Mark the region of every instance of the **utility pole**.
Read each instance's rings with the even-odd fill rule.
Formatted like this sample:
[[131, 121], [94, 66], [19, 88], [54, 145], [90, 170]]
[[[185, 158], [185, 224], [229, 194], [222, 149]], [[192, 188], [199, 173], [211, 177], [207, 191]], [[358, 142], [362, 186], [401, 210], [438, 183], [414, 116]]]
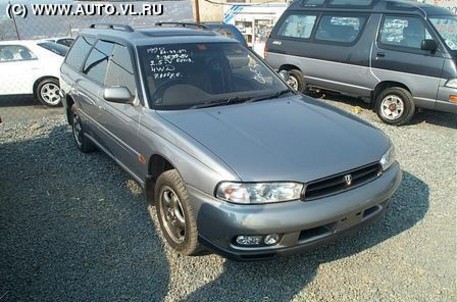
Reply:
[[[10, 14], [12, 15], [12, 18], [16, 34], [18, 40], [21, 40], [19, 32], [17, 26], [15, 18], [15, 15], [14, 14]], [[11, 2], [9, 1], [8, 2], [8, 3], [11, 7]]]
[[199, 4], [199, 0], [195, 0], [195, 6], [196, 18], [196, 22], [200, 22]]

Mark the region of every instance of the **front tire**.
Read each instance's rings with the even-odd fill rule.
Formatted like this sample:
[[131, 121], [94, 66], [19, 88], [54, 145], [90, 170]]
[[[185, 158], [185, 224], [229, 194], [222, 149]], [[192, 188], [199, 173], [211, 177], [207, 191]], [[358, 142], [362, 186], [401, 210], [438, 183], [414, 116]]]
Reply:
[[40, 103], [41, 103], [49, 107], [57, 107], [61, 105], [62, 98], [60, 94], [60, 90], [59, 81], [56, 79], [48, 78], [43, 80], [37, 85], [35, 93]]
[[292, 69], [290, 70], [289, 71], [289, 76], [287, 80], [286, 79], [287, 84], [292, 87], [295, 91], [302, 93], [304, 91], [305, 87], [305, 85], [302, 73], [298, 70], [296, 69]]
[[74, 103], [71, 108], [71, 122], [73, 138], [75, 142], [77, 147], [80, 151], [84, 153], [88, 153], [94, 151], [96, 148], [92, 141], [90, 141], [90, 139], [85, 136], [85, 134], [81, 120], [77, 112], [77, 109]]
[[395, 125], [402, 125], [408, 123], [411, 119], [414, 114], [415, 110], [415, 106], [413, 98], [410, 92], [404, 88], [398, 87], [392, 87], [386, 89], [380, 93], [376, 100], [376, 112], [379, 118], [384, 122], [388, 124]]
[[185, 255], [196, 255], [200, 249], [198, 242], [198, 233], [196, 221], [192, 207], [190, 203], [186, 187], [183, 181], [175, 169], [166, 171], [160, 175], [156, 183], [155, 190], [155, 199], [158, 218], [161, 230], [166, 240], [171, 247], [180, 254]]

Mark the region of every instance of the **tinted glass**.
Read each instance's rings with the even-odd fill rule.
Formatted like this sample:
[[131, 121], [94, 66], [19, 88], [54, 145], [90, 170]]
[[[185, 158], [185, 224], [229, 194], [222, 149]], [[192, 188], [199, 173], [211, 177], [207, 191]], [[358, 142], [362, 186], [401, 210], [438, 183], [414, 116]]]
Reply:
[[104, 82], [109, 57], [113, 50], [114, 44], [110, 42], [98, 41], [95, 46], [92, 50], [85, 64], [83, 72], [89, 76], [92, 79], [100, 83]]
[[144, 81], [147, 85], [148, 99], [155, 109], [183, 109], [210, 102], [226, 101], [232, 99], [252, 99], [277, 93], [288, 89], [273, 71], [266, 67], [264, 63], [251, 54], [245, 47], [238, 43], [210, 43], [192, 44], [157, 45], [139, 47], [140, 60], [143, 71]]
[[422, 40], [432, 38], [430, 34], [424, 25], [424, 24], [419, 18], [402, 16], [386, 16], [384, 19], [380, 29], [379, 41], [383, 44], [395, 46], [406, 47], [420, 49]]
[[68, 51], [68, 47], [52, 42], [41, 42], [43, 43], [38, 43], [39, 46], [43, 48], [61, 56], [65, 56], [66, 55]]
[[363, 16], [336, 16], [326, 15], [321, 18], [316, 34], [316, 39], [326, 41], [346, 43], [350, 43], [356, 40], [365, 22], [366, 18]]
[[310, 37], [316, 19], [316, 15], [295, 14], [291, 14], [286, 18], [281, 26], [278, 31], [277, 35], [286, 37], [301, 38], [306, 39]]
[[94, 39], [86, 37], [82, 37], [77, 38], [77, 39], [72, 47], [68, 53], [66, 58], [65, 61], [67, 63], [71, 66], [78, 70], [81, 69], [83, 62], [95, 41]]
[[127, 87], [130, 91], [132, 95], [135, 94], [136, 90], [134, 75], [130, 55], [127, 48], [123, 46], [115, 44], [108, 66], [107, 71], [105, 82], [105, 86], [113, 87], [118, 86], [122, 86]]
[[371, 6], [373, 0], [330, 0], [329, 4], [332, 5], [344, 5], [361, 6]]
[[21, 61], [32, 60], [37, 58], [29, 49], [24, 46], [18, 45], [0, 45], [0, 62], [9, 61]]

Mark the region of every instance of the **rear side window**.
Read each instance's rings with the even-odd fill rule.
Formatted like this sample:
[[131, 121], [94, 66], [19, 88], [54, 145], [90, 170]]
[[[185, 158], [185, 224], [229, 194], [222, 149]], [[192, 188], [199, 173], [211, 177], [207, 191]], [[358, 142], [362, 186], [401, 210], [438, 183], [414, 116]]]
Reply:
[[285, 19], [283, 23], [280, 27], [277, 33], [278, 37], [279, 36], [294, 38], [299, 38], [306, 39], [310, 38], [312, 30], [314, 26], [316, 18], [316, 15], [296, 14], [291, 14]]
[[343, 16], [323, 15], [320, 21], [317, 29], [315, 38], [319, 40], [333, 42], [347, 43], [351, 43], [355, 41], [359, 35], [366, 21], [366, 16]]
[[427, 39], [432, 39], [432, 38], [429, 32], [425, 27], [424, 23], [418, 18], [398, 15], [400, 16], [391, 15], [385, 17], [380, 29], [379, 42], [385, 45], [390, 46], [408, 47], [414, 49], [420, 49], [422, 40]]
[[29, 49], [23, 46], [19, 45], [0, 45], [0, 62], [17, 61], [21, 61], [32, 60], [37, 58]]
[[103, 84], [105, 76], [109, 58], [112, 52], [114, 47], [113, 43], [100, 40], [96, 43], [91, 52], [85, 64], [83, 71], [87, 76], [95, 81], [100, 82], [98, 83]]
[[115, 46], [108, 64], [106, 77], [105, 82], [105, 86], [111, 87], [122, 86], [127, 87], [133, 96], [136, 92], [135, 81], [131, 58], [128, 50], [126, 47], [116, 44]]
[[78, 70], [80, 70], [83, 63], [83, 62], [95, 41], [95, 39], [86, 37], [80, 36], [75, 42], [73, 46], [68, 53], [67, 58], [66, 56], [65, 62], [69, 65]]

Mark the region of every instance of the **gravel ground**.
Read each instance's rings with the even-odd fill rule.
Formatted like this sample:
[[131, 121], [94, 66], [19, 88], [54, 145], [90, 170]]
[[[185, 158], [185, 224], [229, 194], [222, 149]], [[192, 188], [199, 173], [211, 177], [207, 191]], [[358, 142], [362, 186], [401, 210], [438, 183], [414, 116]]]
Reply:
[[[0, 126], [0, 301], [281, 301], [456, 301], [456, 221], [457, 115], [432, 112], [419, 113], [411, 125], [398, 128], [381, 124], [375, 115], [359, 103], [346, 99], [339, 103], [331, 103], [360, 116], [385, 131], [396, 145], [399, 160], [404, 171], [403, 183], [394, 198], [385, 219], [352, 236], [313, 251], [271, 261], [248, 263], [233, 262], [214, 255], [195, 257], [178, 257], [165, 246], [159, 232], [154, 209], [148, 208], [143, 194], [134, 181], [102, 152], [83, 154], [74, 147], [69, 128], [60, 112], [43, 117], [32, 115], [17, 121], [8, 120]], [[0, 107], [0, 116], [6, 113]]]

